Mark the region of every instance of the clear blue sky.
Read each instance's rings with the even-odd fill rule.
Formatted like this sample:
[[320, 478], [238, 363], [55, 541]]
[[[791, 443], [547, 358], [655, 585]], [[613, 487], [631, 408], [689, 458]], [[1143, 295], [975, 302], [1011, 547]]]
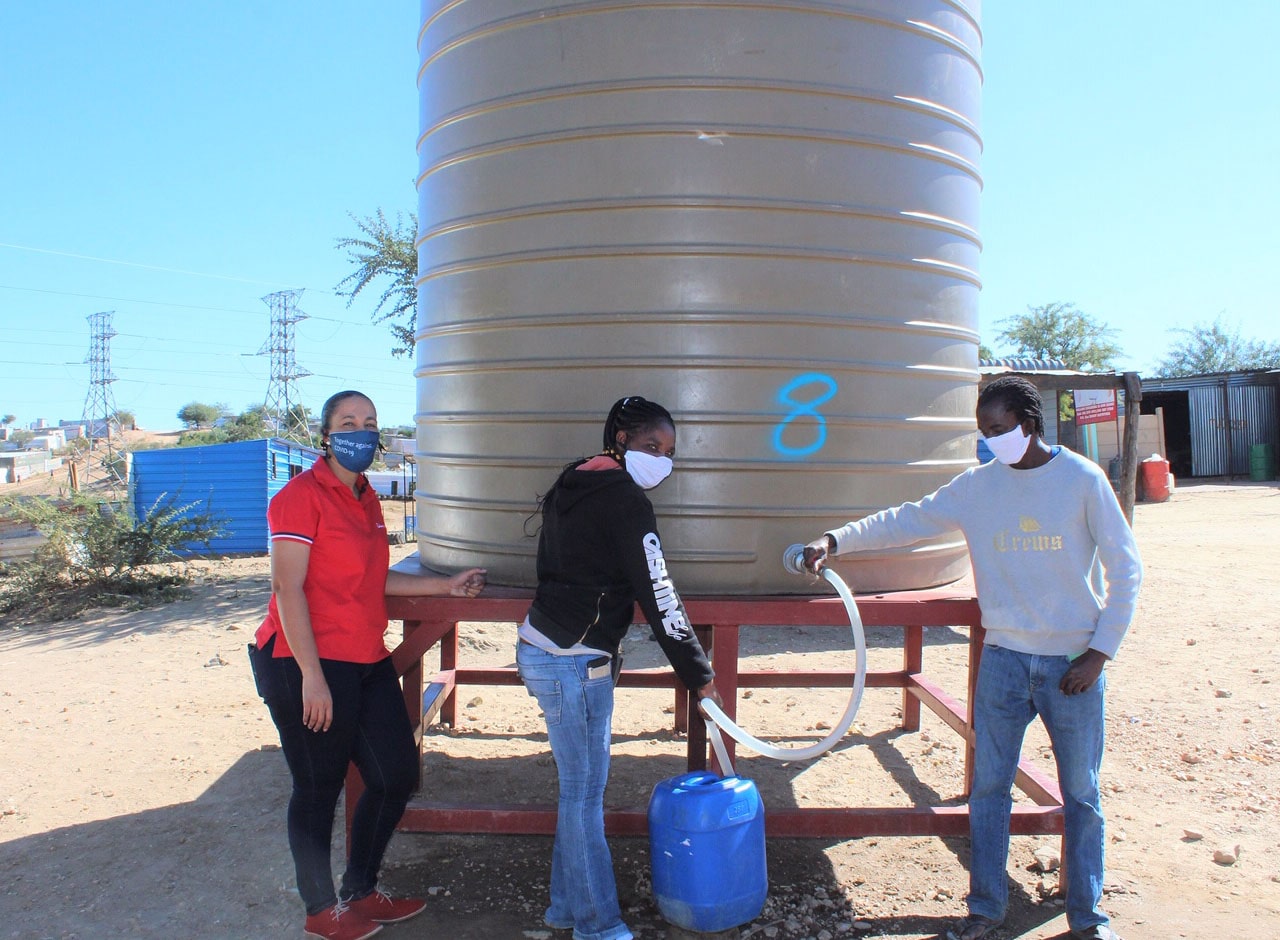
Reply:
[[[300, 306], [312, 317], [298, 326], [297, 361], [315, 375], [299, 383], [304, 402], [314, 409], [337, 387], [356, 386], [373, 394], [385, 424], [412, 423], [415, 384], [410, 360], [390, 356], [391, 336], [368, 319], [372, 298], [349, 308], [332, 289], [350, 270], [334, 239], [356, 233], [347, 215], [414, 210], [417, 0], [192, 3], [70, 0], [57, 3], [9, 3], [0, 8], [0, 409], [22, 422], [80, 416], [88, 386], [89, 314], [114, 310], [113, 397], [150, 429], [177, 427], [176, 411], [188, 401], [224, 402], [237, 411], [264, 399], [270, 360], [254, 355], [268, 336], [269, 310], [260, 297], [277, 289], [304, 288]], [[1223, 317], [1249, 337], [1275, 341], [1280, 329], [1272, 283], [1279, 249], [1280, 187], [1277, 183], [1280, 5], [1270, 0], [1221, 4], [1132, 0], [1064, 5], [1016, 0], [986, 0], [983, 12], [985, 85], [980, 326], [990, 346], [1001, 318], [1049, 301], [1068, 301], [1117, 329], [1126, 368], [1148, 371], [1176, 337], [1167, 330]]]

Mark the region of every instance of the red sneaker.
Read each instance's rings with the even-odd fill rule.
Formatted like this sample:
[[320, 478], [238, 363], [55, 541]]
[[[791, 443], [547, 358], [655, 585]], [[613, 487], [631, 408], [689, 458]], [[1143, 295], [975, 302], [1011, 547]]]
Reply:
[[382, 929], [381, 925], [357, 913], [345, 902], [340, 900], [333, 905], [316, 914], [307, 916], [304, 928], [304, 935], [315, 940], [363, 940], [374, 935]]
[[394, 899], [376, 887], [373, 892], [357, 900], [348, 900], [346, 903], [349, 909], [363, 918], [381, 924], [396, 923], [410, 919], [425, 910], [427, 905], [426, 900], [415, 898]]

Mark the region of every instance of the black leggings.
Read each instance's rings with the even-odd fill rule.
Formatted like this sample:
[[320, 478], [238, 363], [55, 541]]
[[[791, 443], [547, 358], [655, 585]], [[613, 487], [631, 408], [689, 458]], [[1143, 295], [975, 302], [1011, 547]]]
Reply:
[[343, 898], [362, 897], [373, 890], [387, 845], [420, 778], [420, 762], [401, 691], [390, 657], [372, 665], [320, 660], [333, 702], [333, 720], [328, 732], [313, 732], [302, 724], [301, 672], [293, 657], [272, 658], [270, 646], [252, 656], [258, 685], [280, 734], [283, 751], [294, 781], [288, 812], [288, 838], [296, 869], [298, 890], [309, 915], [319, 912], [336, 902], [330, 858], [332, 831], [337, 801], [343, 787], [349, 763], [355, 762], [366, 788], [355, 808], [346, 869], [340, 890]]

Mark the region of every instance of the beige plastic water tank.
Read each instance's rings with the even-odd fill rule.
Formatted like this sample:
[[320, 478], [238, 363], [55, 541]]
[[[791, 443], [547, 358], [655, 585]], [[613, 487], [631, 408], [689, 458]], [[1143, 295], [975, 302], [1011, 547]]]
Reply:
[[[683, 593], [782, 593], [830, 589], [782, 570], [783, 549], [827, 528], [929, 492], [973, 462], [977, 357], [980, 47], [977, 1], [899, 0], [823, 3], [470, 0], [424, 4], [420, 56], [417, 538], [423, 563], [444, 569], [483, 564], [496, 584], [532, 584], [536, 538], [525, 537], [525, 521], [564, 463], [599, 450], [602, 420], [615, 397], [638, 393], [666, 405], [677, 419], [677, 470], [653, 495], [672, 572]], [[858, 590], [909, 589], [954, 581], [968, 566], [958, 534], [905, 550], [841, 561], [840, 570]]]

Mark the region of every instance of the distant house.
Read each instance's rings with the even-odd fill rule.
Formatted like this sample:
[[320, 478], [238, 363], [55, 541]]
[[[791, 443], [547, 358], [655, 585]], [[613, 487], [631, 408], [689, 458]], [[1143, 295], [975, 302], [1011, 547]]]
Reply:
[[0, 483], [17, 483], [36, 475], [52, 471], [63, 465], [62, 457], [51, 457], [47, 450], [33, 450], [31, 451], [12, 451], [0, 453]]
[[[131, 495], [135, 513], [143, 515], [158, 501], [174, 500], [179, 505], [193, 504], [193, 512], [209, 512], [220, 519], [224, 533], [210, 542], [209, 549], [216, 554], [264, 554], [270, 550], [266, 514], [268, 501], [294, 476], [311, 466], [321, 455], [321, 451], [277, 438], [199, 446], [137, 451], [132, 454]], [[204, 552], [203, 545], [191, 545], [188, 553]]]
[[45, 433], [35, 434], [24, 443], [24, 449], [32, 451], [38, 450], [47, 452], [51, 452], [66, 447], [67, 439], [65, 433], [60, 429], [46, 429]]

